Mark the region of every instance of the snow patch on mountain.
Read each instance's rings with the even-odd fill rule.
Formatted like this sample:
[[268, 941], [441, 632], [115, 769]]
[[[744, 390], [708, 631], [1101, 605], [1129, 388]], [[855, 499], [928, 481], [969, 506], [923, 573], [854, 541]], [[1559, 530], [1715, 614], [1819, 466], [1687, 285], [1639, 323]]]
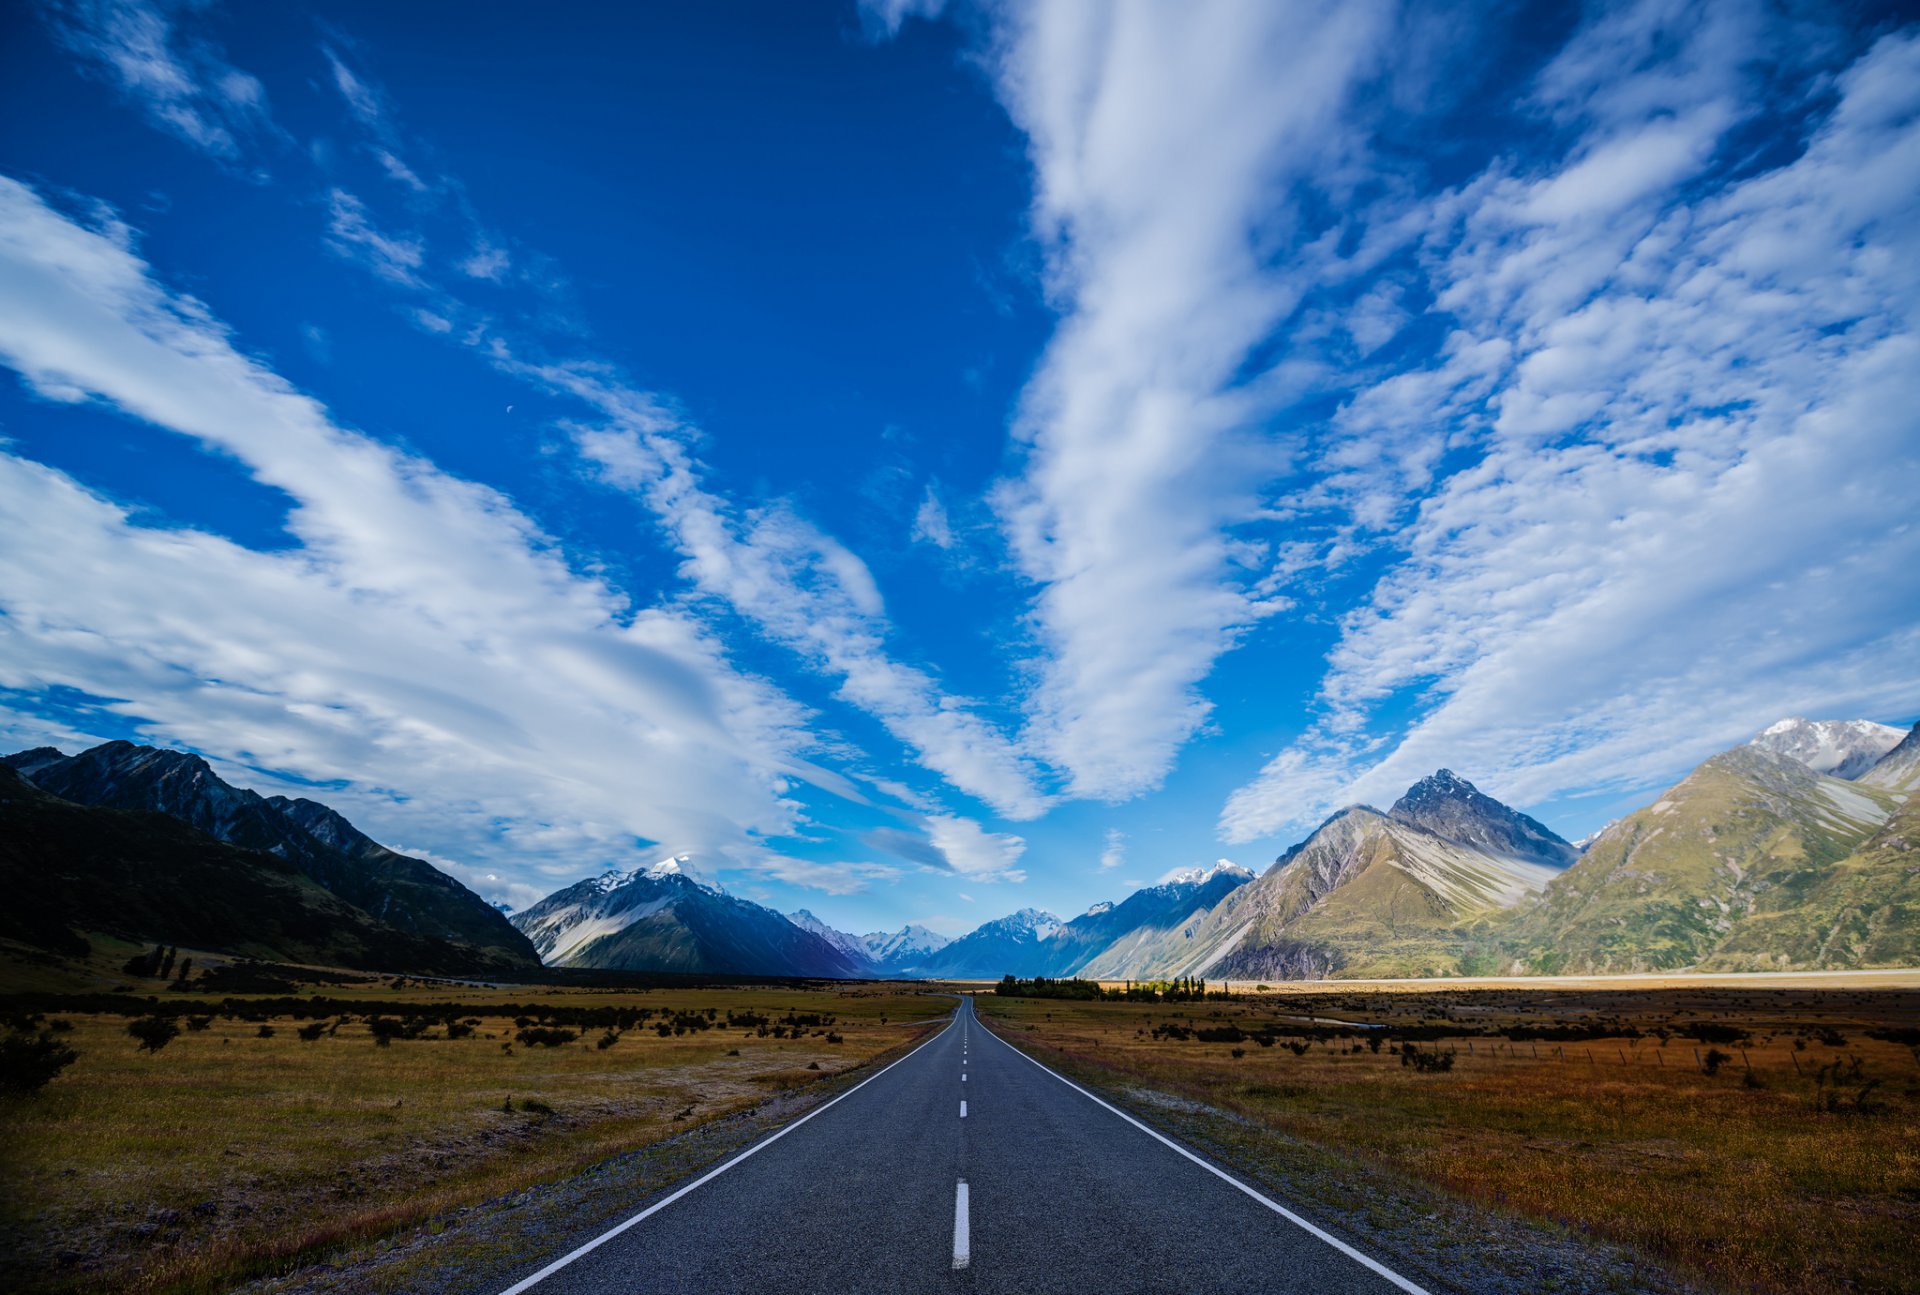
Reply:
[[1219, 859], [1210, 868], [1197, 866], [1172, 869], [1158, 879], [1155, 885], [1203, 885], [1220, 875], [1236, 876], [1248, 880], [1253, 879], [1254, 875], [1251, 871], [1226, 859]]
[[1812, 720], [1791, 716], [1773, 723], [1753, 738], [1750, 744], [1788, 757], [1820, 773], [1850, 781], [1869, 771], [1881, 758], [1901, 743], [1906, 731], [1868, 720]]

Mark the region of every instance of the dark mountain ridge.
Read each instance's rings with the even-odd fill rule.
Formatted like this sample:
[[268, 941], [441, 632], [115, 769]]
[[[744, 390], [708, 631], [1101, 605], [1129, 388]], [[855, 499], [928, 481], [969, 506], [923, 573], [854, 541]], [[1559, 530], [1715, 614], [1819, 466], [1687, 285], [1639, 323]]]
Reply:
[[525, 969], [539, 964], [530, 943], [498, 911], [460, 883], [424, 861], [401, 855], [373, 841], [328, 807], [309, 800], [269, 799], [225, 782], [197, 755], [113, 740], [69, 758], [48, 747], [5, 756], [3, 761], [41, 790], [72, 803], [103, 808], [163, 814], [227, 844], [281, 858], [340, 899], [400, 931], [472, 948], [472, 965]]

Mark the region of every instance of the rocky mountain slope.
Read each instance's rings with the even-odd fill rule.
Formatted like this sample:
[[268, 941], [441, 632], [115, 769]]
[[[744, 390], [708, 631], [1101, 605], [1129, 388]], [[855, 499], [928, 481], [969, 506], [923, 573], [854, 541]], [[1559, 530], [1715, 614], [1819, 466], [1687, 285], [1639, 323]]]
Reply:
[[[1539, 858], [1573, 858], [1573, 848], [1540, 825], [1493, 800], [1453, 774], [1443, 771], [1411, 788], [1392, 814], [1361, 805], [1340, 811], [1286, 853], [1260, 879], [1228, 895], [1206, 918], [1145, 952], [1131, 972], [1135, 976], [1193, 975], [1254, 980], [1350, 975], [1420, 975], [1455, 969], [1459, 928], [1492, 916], [1545, 887], [1558, 873]], [[1453, 835], [1442, 835], [1427, 823], [1442, 825]]]
[[1389, 817], [1425, 830], [1441, 838], [1491, 856], [1560, 869], [1573, 863], [1580, 851], [1530, 817], [1486, 795], [1444, 767], [1414, 785], [1389, 809]]
[[1857, 780], [1863, 784], [1876, 787], [1898, 795], [1912, 795], [1920, 792], [1920, 722], [1902, 738], [1901, 742], [1889, 751]]
[[1790, 758], [1816, 772], [1851, 781], [1865, 773], [1906, 736], [1901, 729], [1867, 720], [1810, 720], [1794, 716], [1774, 723], [1753, 738], [1751, 744]]
[[1251, 871], [1223, 861], [1207, 869], [1193, 868], [1177, 874], [1162, 884], [1138, 890], [1117, 904], [1101, 905], [1063, 925], [1053, 938], [1045, 975], [1075, 974], [1095, 978], [1129, 978], [1144, 952], [1200, 921], [1226, 897], [1255, 879]]
[[382, 921], [330, 892], [285, 857], [227, 844], [164, 813], [81, 805], [59, 798], [26, 781], [12, 766], [0, 762], [0, 893], [0, 936], [60, 953], [84, 952], [83, 931], [274, 960], [416, 974], [466, 975], [498, 972], [502, 965], [468, 945], [421, 935]]
[[426, 862], [398, 854], [371, 840], [330, 808], [310, 800], [268, 799], [225, 782], [197, 755], [115, 741], [70, 757], [47, 747], [6, 756], [3, 761], [47, 793], [80, 805], [163, 814], [228, 844], [280, 857], [342, 900], [400, 931], [473, 949], [470, 966], [526, 969], [538, 964], [531, 947], [498, 911], [464, 886]]

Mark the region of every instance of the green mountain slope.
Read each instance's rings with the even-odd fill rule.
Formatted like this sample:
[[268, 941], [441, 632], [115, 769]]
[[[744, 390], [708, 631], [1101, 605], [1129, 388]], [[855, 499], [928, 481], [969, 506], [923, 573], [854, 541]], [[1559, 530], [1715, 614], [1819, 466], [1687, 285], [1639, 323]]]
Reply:
[[1820, 775], [1787, 756], [1745, 745], [1711, 758], [1650, 806], [1612, 825], [1535, 901], [1521, 908], [1499, 926], [1503, 945], [1536, 971], [1613, 972], [1670, 970], [1698, 966], [1717, 951], [1755, 914], [1779, 914], [1802, 904], [1836, 876], [1837, 866], [1873, 837], [1898, 806], [1898, 798], [1879, 788]]

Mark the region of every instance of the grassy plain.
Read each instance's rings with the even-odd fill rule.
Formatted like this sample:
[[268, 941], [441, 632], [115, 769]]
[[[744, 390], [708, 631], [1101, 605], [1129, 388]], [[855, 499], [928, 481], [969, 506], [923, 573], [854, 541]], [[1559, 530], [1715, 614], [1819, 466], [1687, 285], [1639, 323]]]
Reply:
[[[1225, 1113], [1251, 1133], [1234, 1155], [1259, 1158], [1265, 1130], [1412, 1176], [1455, 1194], [1616, 1241], [1724, 1290], [1897, 1292], [1920, 1289], [1913, 1251], [1920, 1216], [1920, 998], [1913, 990], [1829, 990], [1784, 985], [1764, 988], [1461, 988], [1444, 991], [1325, 989], [1249, 995], [1236, 1002], [1154, 1004], [1010, 998], [982, 992], [976, 1000], [991, 1028], [1064, 1071], [1124, 1097], [1158, 1092]], [[1419, 1054], [1451, 1055], [1444, 1068], [1417, 1069], [1401, 1054], [1408, 1035]], [[1199, 1030], [1250, 1037], [1202, 1041]], [[1705, 1072], [1710, 1051], [1727, 1058]]]
[[[0, 1288], [11, 1290], [219, 1291], [248, 1276], [287, 1270], [341, 1245], [432, 1219], [446, 1210], [556, 1178], [756, 1104], [772, 1094], [855, 1068], [911, 1042], [952, 1007], [909, 986], [868, 985], [637, 990], [468, 985], [360, 980], [301, 984], [293, 1011], [284, 997], [158, 992], [159, 1009], [213, 1017], [149, 1055], [127, 1033], [129, 1014], [51, 1010], [80, 1059], [36, 1096], [0, 1098]], [[579, 1028], [574, 1012], [648, 1012], [647, 1021], [611, 1033], [596, 1026], [555, 1047], [518, 1041], [522, 1028]], [[378, 1044], [371, 1021], [405, 1012], [432, 1021], [419, 1036]], [[68, 969], [65, 981], [31, 985], [40, 993], [99, 978], [97, 968]], [[674, 1033], [671, 1022], [711, 1013], [712, 1025]], [[728, 1016], [766, 1018], [768, 1025], [726, 1025]], [[326, 1028], [309, 1041], [298, 1031], [317, 1022]]]

